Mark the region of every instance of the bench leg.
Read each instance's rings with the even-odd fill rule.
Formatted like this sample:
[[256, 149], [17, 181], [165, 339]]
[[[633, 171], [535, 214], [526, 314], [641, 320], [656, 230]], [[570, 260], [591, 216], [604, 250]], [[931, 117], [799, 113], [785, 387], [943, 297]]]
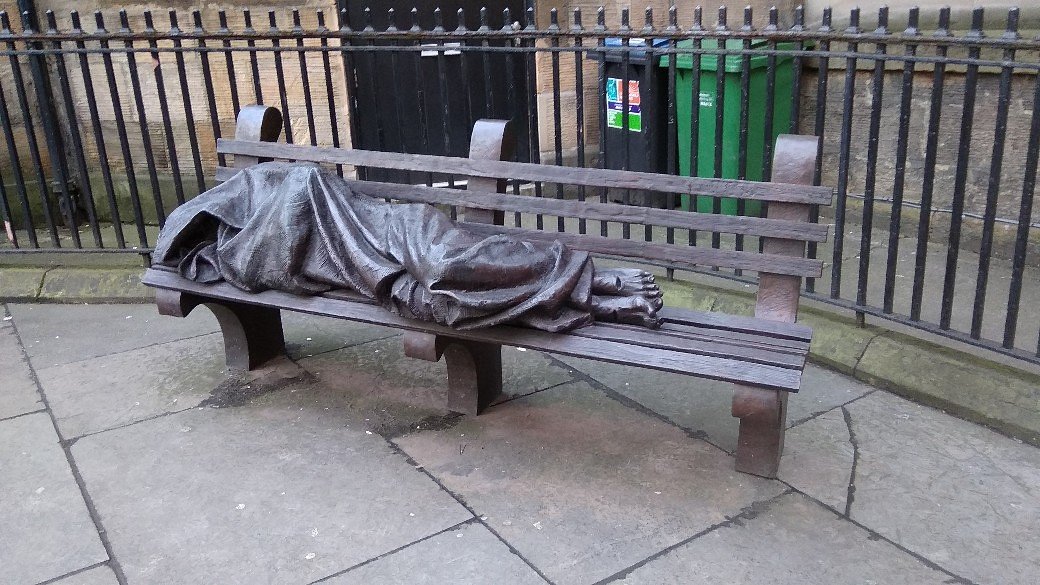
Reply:
[[457, 340], [445, 347], [444, 355], [448, 372], [448, 393], [447, 408], [453, 411], [471, 415], [478, 415], [502, 392], [502, 362], [501, 345]]
[[211, 301], [203, 297], [165, 289], [156, 289], [156, 298], [159, 314], [181, 317], [188, 315], [197, 305], [204, 305], [211, 310], [217, 319], [223, 335], [227, 367], [237, 370], [252, 370], [264, 363], [285, 353], [285, 345], [279, 310], [240, 303]]
[[736, 454], [736, 469], [742, 472], [769, 478], [776, 477], [783, 449], [788, 395], [788, 392], [741, 386], [737, 386], [736, 392], [733, 399], [732, 414], [740, 419], [738, 442]]
[[406, 356], [436, 362], [443, 356], [447, 364], [448, 384], [447, 408], [452, 411], [472, 415], [480, 414], [502, 391], [502, 371], [501, 346], [418, 332], [405, 332], [404, 337], [404, 352]]

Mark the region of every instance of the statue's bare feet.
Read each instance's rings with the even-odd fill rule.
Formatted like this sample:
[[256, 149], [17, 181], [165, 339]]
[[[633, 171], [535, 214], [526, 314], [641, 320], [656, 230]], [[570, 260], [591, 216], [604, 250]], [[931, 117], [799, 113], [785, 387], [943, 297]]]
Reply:
[[661, 319], [657, 317], [657, 312], [660, 307], [660, 298], [651, 299], [641, 294], [636, 294], [625, 296], [592, 296], [591, 303], [593, 315], [596, 320], [644, 326], [650, 328], [658, 328], [661, 324]]
[[663, 307], [662, 292], [656, 283], [653, 275], [645, 271], [638, 269], [619, 268], [613, 269], [596, 270], [593, 276], [592, 291], [594, 295], [619, 296], [642, 296], [649, 300], [656, 310]]

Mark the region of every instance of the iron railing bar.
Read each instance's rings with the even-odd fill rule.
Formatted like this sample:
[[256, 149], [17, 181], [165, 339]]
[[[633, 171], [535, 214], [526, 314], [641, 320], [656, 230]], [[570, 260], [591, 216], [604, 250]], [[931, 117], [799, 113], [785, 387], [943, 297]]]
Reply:
[[[83, 149], [83, 142], [78, 123], [76, 121], [75, 106], [73, 101], [68, 72], [64, 54], [57, 56], [55, 62], [62, 102], [67, 118], [71, 122], [67, 125], [72, 144], [72, 155], [75, 160], [80, 181], [78, 186], [84, 200], [88, 219], [95, 245], [100, 248], [104, 247], [93, 191]], [[46, 15], [49, 31], [57, 29], [54, 12], [47, 10]], [[60, 48], [62, 42], [55, 40], [55, 47]], [[75, 214], [77, 210], [73, 208], [71, 213]]]
[[[46, 178], [36, 135], [35, 126], [26, 91], [27, 86], [21, 73], [21, 66], [15, 52], [11, 54], [9, 59], [16, 98], [21, 114], [26, 136], [26, 140], [31, 160], [39, 187], [39, 192], [44, 217], [51, 240], [55, 248], [62, 248], [59, 235], [53, 215], [51, 200], [49, 196], [49, 184]], [[0, 29], [5, 32], [10, 31], [10, 22], [6, 13], [0, 11]], [[9, 33], [4, 35], [7, 39], [7, 45], [12, 50], [17, 49], [14, 40], [15, 36]]]
[[[152, 198], [158, 222], [160, 226], [164, 225], [166, 217], [151, 140], [148, 118], [144, 103], [144, 97], [141, 86], [135, 55], [131, 53], [127, 53], [127, 63], [131, 90], [133, 94], [134, 106], [137, 112], [138, 124], [141, 137], [141, 149], [144, 153], [149, 180], [149, 186], [152, 191]], [[120, 25], [122, 29], [129, 29], [129, 20], [125, 10], [119, 10]], [[129, 45], [134, 41], [123, 41]]]
[[[1014, 346], [1018, 322], [1026, 260], [1028, 252], [1030, 220], [1032, 215], [1035, 192], [1038, 161], [1040, 157], [1040, 115], [1035, 114], [1040, 111], [1040, 75], [1034, 80], [1033, 114], [1031, 121], [1028, 145], [1025, 152], [1025, 157], [1019, 216], [1012, 262], [1011, 279], [1009, 286], [1008, 307], [1004, 330], [1003, 347], [1010, 348]], [[1040, 356], [1040, 339], [1038, 339], [1037, 355]]]
[[[130, 149], [125, 121], [111, 53], [102, 53], [102, 59], [115, 119], [118, 138], [130, 195], [131, 205], [135, 220], [135, 225], [141, 248], [149, 246], [144, 223], [140, 200], [140, 194], [132, 154]], [[102, 12], [98, 11], [95, 15], [96, 27], [100, 37], [99, 42], [102, 48], [107, 48], [109, 42], [105, 37], [105, 29]]]
[[[978, 76], [978, 67], [969, 66], [965, 76], [962, 114], [957, 157], [952, 204], [953, 212], [947, 242], [947, 252], [941, 303], [940, 328], [948, 329], [951, 325], [955, 292], [961, 234], [961, 223], [965, 200], [967, 179]], [[983, 11], [980, 7], [973, 10], [972, 27], [975, 34], [982, 37]], [[976, 47], [969, 47], [969, 54], [977, 56], [980, 49]]]
[[[174, 185], [175, 196], [179, 205], [185, 202], [185, 197], [182, 178], [180, 172], [180, 162], [175, 143], [168, 101], [166, 95], [162, 64], [158, 51], [151, 54], [153, 72], [165, 137], [165, 142]], [[153, 20], [151, 11], [145, 11], [144, 15], [146, 28], [153, 28]], [[154, 40], [150, 40], [148, 45], [154, 48], [158, 43]], [[225, 164], [221, 158], [221, 165]]]
[[[883, 310], [887, 313], [894, 311], [894, 300], [896, 273], [898, 258], [905, 180], [913, 91], [914, 63], [908, 60], [903, 68], [900, 99], [899, 122], [895, 158], [895, 167], [889, 227], [888, 250], [886, 261], [883, 297]], [[919, 11], [916, 7], [910, 9], [906, 34], [917, 30]], [[917, 46], [909, 43], [905, 48], [907, 54], [915, 54]], [[875, 196], [874, 201], [880, 200]]]
[[[87, 53], [79, 53], [79, 66], [90, 117], [98, 161], [101, 171], [114, 232], [116, 240], [117, 248], [124, 248], [126, 244], [122, 226], [121, 218], [116, 200], [110, 165], [102, 127]], [[80, 29], [81, 24], [78, 12], [74, 11], [70, 14], [73, 28]], [[85, 41], [76, 41], [77, 48], [85, 48]], [[5, 101], [0, 94], [0, 102]]]
[[[876, 184], [881, 112], [883, 106], [884, 78], [884, 64], [875, 60], [871, 84], [871, 100], [868, 131], [867, 156], [864, 185], [864, 201], [862, 214], [856, 300], [857, 305], [866, 305], [869, 280], [874, 207], [874, 193]], [[878, 27], [875, 32], [879, 36], [886, 36], [888, 19], [888, 7], [881, 7], [878, 13]], [[875, 44], [875, 54], [882, 55], [887, 52], [887, 44], [879, 42]], [[856, 314], [861, 327], [864, 323], [863, 314]]]
[[[1000, 194], [1001, 175], [1008, 122], [1008, 112], [1010, 107], [1013, 69], [1005, 68], [1000, 73], [999, 86], [992, 152], [984, 211], [982, 240], [980, 244], [978, 269], [970, 330], [971, 337], [980, 337], [983, 323], [993, 241], [994, 221], [997, 211], [998, 198]], [[1016, 7], [1008, 11], [1005, 36], [1018, 36], [1019, 11]], [[1013, 59], [1014, 49], [1005, 49], [1004, 58]], [[1034, 117], [1040, 113], [1034, 112]]]

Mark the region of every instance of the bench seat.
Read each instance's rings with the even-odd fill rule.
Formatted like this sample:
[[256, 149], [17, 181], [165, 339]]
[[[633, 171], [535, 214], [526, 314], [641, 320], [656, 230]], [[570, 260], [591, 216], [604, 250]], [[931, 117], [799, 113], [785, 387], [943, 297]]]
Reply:
[[188, 293], [197, 297], [201, 304], [215, 300], [340, 318], [429, 334], [518, 347], [577, 357], [597, 356], [597, 360], [793, 392], [798, 392], [812, 331], [804, 326], [722, 314], [663, 308], [664, 325], [658, 330], [626, 325], [599, 323], [564, 333], [552, 333], [521, 327], [507, 326], [461, 331], [437, 324], [394, 315], [367, 299], [351, 292], [339, 291], [313, 296], [301, 296], [273, 290], [256, 293], [245, 292], [226, 283], [202, 284], [184, 278], [166, 267], [153, 267], [146, 272], [143, 283], [156, 289]]

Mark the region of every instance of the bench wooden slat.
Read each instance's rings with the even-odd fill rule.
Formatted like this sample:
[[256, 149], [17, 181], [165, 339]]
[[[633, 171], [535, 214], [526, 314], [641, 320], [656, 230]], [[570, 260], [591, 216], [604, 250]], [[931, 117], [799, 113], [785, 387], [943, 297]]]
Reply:
[[[745, 216], [732, 216], [644, 207], [591, 201], [566, 200], [433, 187], [369, 181], [346, 180], [351, 187], [372, 196], [403, 201], [452, 205], [510, 212], [531, 213], [592, 220], [628, 223], [714, 232], [817, 242], [826, 242], [829, 229], [828, 225]], [[239, 170], [221, 167], [216, 174], [220, 180], [226, 180]]]
[[811, 341], [812, 335], [812, 328], [803, 324], [766, 320], [753, 317], [714, 312], [697, 311], [664, 307], [657, 314], [667, 322], [706, 328], [767, 335], [787, 339], [795, 339], [807, 342]]
[[680, 245], [661, 244], [642, 241], [610, 238], [597, 235], [544, 231], [502, 226], [470, 224], [475, 233], [486, 235], [506, 234], [522, 239], [553, 242], [557, 240], [574, 249], [633, 258], [652, 258], [689, 267], [720, 267], [805, 277], [820, 277], [822, 273], [822, 261], [811, 259], [758, 253], [757, 251], [738, 251]]
[[185, 279], [172, 272], [149, 268], [141, 281], [148, 286], [186, 292], [209, 298], [334, 317], [469, 340], [515, 346], [577, 357], [596, 356], [597, 360], [626, 365], [634, 365], [682, 374], [691, 374], [717, 380], [747, 384], [766, 388], [796, 392], [800, 386], [801, 370], [747, 361], [632, 345], [618, 342], [509, 326], [463, 331], [424, 321], [410, 319], [390, 313], [379, 305], [317, 296], [300, 296], [273, 290], [256, 293], [245, 292], [225, 283], [207, 285]]
[[805, 353], [809, 351], [810, 342], [772, 337], [764, 335], [716, 329], [707, 329], [666, 321], [659, 330], [664, 334], [675, 335], [698, 339], [710, 339], [717, 343], [729, 342], [750, 347], [760, 347], [776, 351], [787, 351], [793, 353]]
[[716, 329], [706, 330], [678, 324], [665, 322], [657, 331], [661, 335], [672, 336], [687, 339], [704, 341], [732, 346], [762, 349], [769, 351], [798, 355], [808, 353], [809, 343], [796, 340], [778, 338]]
[[701, 355], [740, 359], [749, 362], [802, 370], [806, 355], [779, 351], [762, 347], [753, 347], [709, 340], [703, 340], [661, 332], [644, 328], [631, 328], [597, 324], [572, 330], [569, 334], [581, 337], [621, 342], [642, 347], [679, 351]]
[[680, 176], [622, 170], [570, 167], [440, 156], [396, 153], [326, 147], [222, 139], [217, 140], [217, 153], [335, 164], [493, 178], [504, 178], [594, 187], [645, 190], [674, 194], [691, 194], [731, 197], [753, 200], [831, 205], [833, 191], [828, 187]]

